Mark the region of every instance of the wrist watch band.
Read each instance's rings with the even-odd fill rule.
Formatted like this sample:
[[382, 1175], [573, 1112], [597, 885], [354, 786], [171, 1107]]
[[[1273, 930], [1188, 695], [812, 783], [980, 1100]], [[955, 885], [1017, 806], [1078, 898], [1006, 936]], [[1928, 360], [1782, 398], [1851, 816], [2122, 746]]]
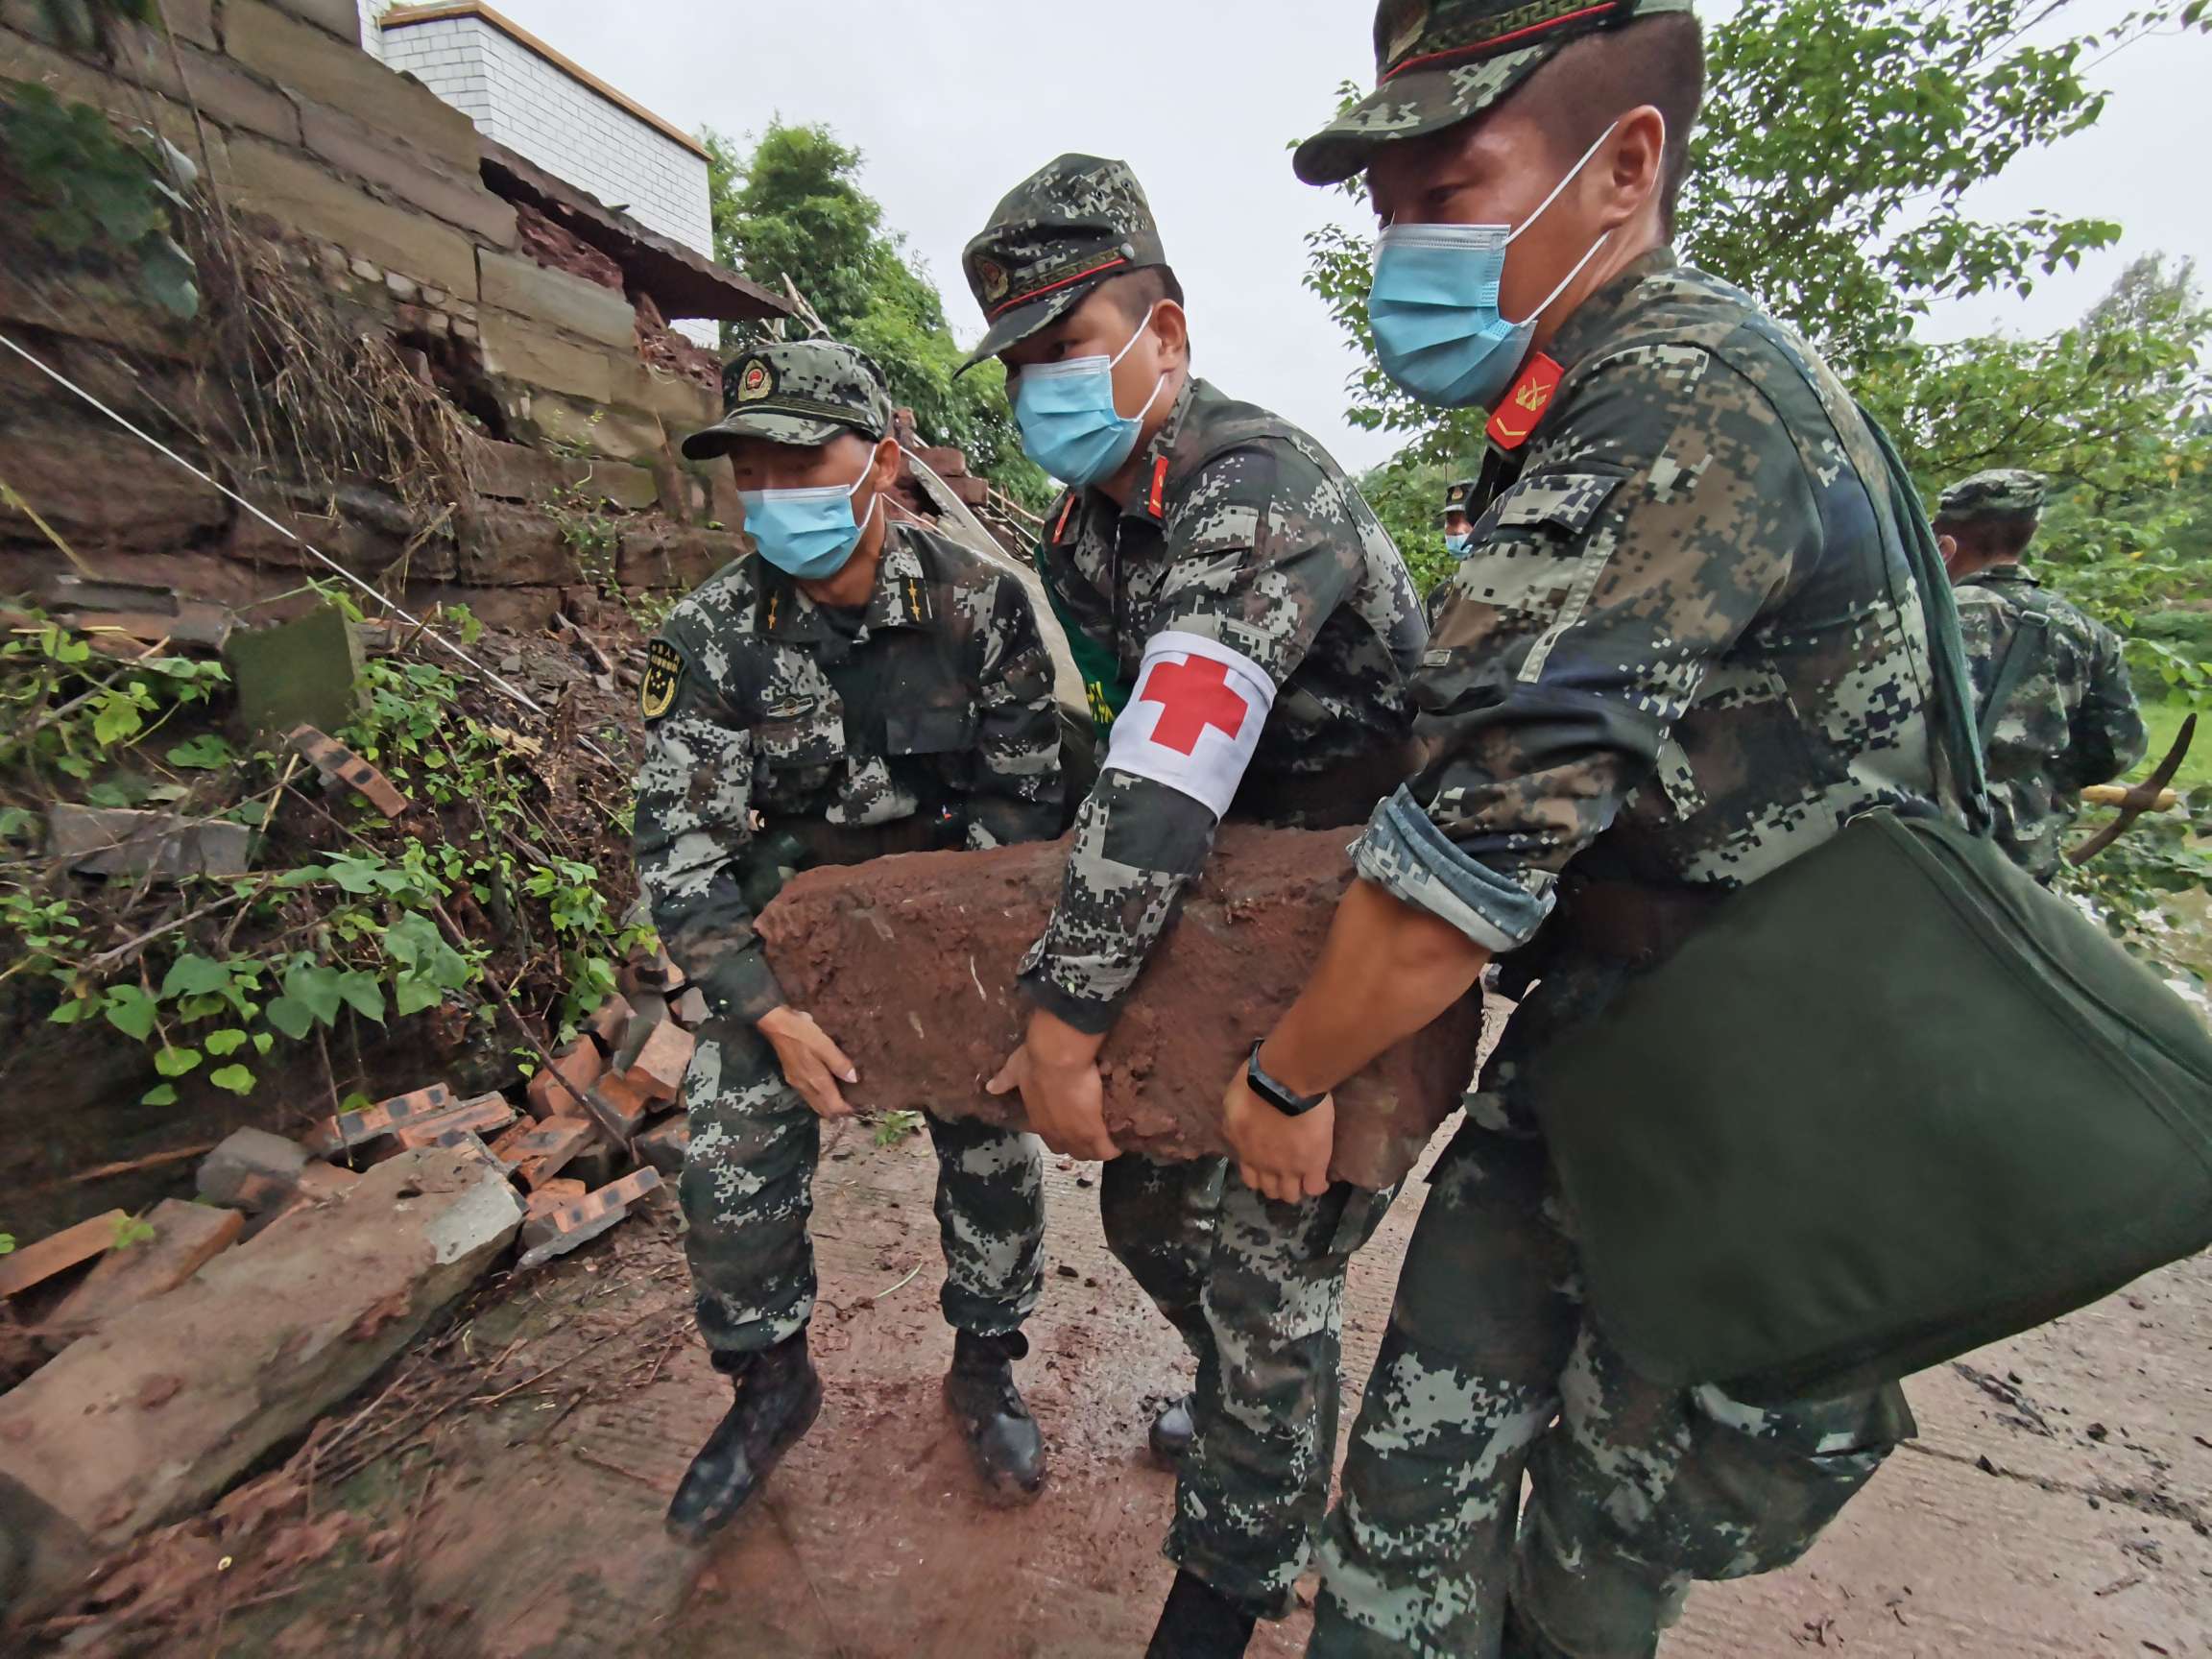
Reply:
[[1309, 1113], [1329, 1097], [1329, 1090], [1310, 1095], [1297, 1094], [1266, 1072], [1259, 1059], [1263, 1041], [1254, 1045], [1246, 1067], [1246, 1082], [1253, 1094], [1286, 1116], [1296, 1117]]

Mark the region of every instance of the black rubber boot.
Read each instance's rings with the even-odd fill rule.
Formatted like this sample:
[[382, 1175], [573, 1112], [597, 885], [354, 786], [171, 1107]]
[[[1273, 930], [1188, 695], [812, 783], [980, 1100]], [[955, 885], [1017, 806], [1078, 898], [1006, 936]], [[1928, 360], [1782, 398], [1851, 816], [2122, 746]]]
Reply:
[[945, 1397], [974, 1453], [985, 1485], [994, 1497], [1009, 1503], [1024, 1503], [1034, 1498], [1045, 1483], [1046, 1461], [1042, 1435], [1014, 1381], [1010, 1363], [1028, 1355], [1027, 1339], [1018, 1332], [989, 1337], [956, 1331], [953, 1363], [945, 1382]]
[[1159, 1461], [1171, 1467], [1179, 1464], [1188, 1454], [1194, 1440], [1193, 1397], [1188, 1394], [1167, 1404], [1155, 1416], [1148, 1434], [1149, 1450]]
[[1177, 1575], [1146, 1652], [1145, 1659], [1230, 1659], [1244, 1654], [1257, 1623], [1256, 1612], [1190, 1573], [1182, 1570]]
[[808, 1356], [805, 1330], [781, 1343], [726, 1365], [732, 1378], [736, 1400], [684, 1475], [665, 1518], [668, 1531], [681, 1541], [698, 1543], [724, 1527], [738, 1515], [783, 1455], [809, 1430], [819, 1413], [824, 1389]]

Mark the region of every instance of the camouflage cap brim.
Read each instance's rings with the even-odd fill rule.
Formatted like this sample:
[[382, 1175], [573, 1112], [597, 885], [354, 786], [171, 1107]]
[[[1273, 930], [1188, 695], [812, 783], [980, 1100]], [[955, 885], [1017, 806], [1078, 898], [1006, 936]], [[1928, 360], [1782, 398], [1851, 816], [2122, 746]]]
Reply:
[[[989, 358], [994, 357], [1055, 323], [1071, 310], [1098, 285], [1095, 280], [1061, 290], [1017, 307], [993, 322], [983, 338], [955, 372], [955, 378]], [[1106, 274], [1113, 276], [1125, 274], [1125, 267]]]
[[1543, 43], [1471, 62], [1428, 69], [1412, 68], [1398, 73], [1296, 148], [1292, 167], [1300, 180], [1314, 185], [1336, 184], [1364, 171], [1382, 146], [1427, 135], [1464, 122], [1495, 107], [1556, 50], [1551, 43]]
[[873, 442], [877, 436], [846, 422], [751, 409], [732, 414], [713, 426], [689, 434], [682, 443], [682, 453], [687, 460], [709, 460], [727, 454], [739, 439], [759, 439], [781, 444], [812, 447], [826, 444], [841, 433], [850, 432]]

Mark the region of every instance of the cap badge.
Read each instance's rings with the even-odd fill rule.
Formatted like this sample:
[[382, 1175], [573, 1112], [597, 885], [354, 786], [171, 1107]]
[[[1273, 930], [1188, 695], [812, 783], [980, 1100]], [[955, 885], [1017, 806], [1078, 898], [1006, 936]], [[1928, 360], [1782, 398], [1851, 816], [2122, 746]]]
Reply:
[[741, 402], [756, 402], [768, 397], [775, 391], [775, 375], [769, 364], [763, 359], [756, 358], [749, 362], [740, 373], [737, 390], [737, 399]]
[[1004, 298], [1010, 287], [1010, 278], [1002, 266], [990, 259], [979, 259], [975, 268], [987, 301], [995, 302]]

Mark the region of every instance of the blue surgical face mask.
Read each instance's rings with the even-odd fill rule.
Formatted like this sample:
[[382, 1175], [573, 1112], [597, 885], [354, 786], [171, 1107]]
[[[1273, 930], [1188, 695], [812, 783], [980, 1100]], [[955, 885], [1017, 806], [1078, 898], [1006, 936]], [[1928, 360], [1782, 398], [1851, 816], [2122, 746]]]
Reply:
[[866, 469], [852, 486], [738, 492], [745, 510], [745, 530], [753, 539], [759, 556], [778, 568], [800, 580], [826, 580], [847, 565], [867, 523], [881, 503], [880, 492], [872, 500], [867, 516], [855, 517], [851, 502], [869, 473]]
[[1090, 486], [1113, 475], [1128, 458], [1136, 445], [1142, 421], [1168, 381], [1163, 373], [1145, 406], [1133, 418], [1120, 417], [1114, 397], [1113, 370], [1148, 328], [1155, 304], [1123, 349], [1112, 358], [1096, 355], [1022, 369], [1015, 384], [1014, 410], [1025, 454], [1046, 472], [1070, 486]]
[[1377, 240], [1369, 315], [1381, 365], [1392, 380], [1425, 404], [1490, 408], [1509, 390], [1529, 349], [1536, 323], [1611, 238], [1607, 231], [1527, 320], [1509, 323], [1500, 312], [1500, 290], [1509, 245], [1540, 218], [1612, 134], [1610, 128], [1519, 228], [1498, 225], [1392, 225]]
[[1444, 540], [1447, 550], [1455, 559], [1465, 558], [1471, 549], [1472, 540], [1471, 533], [1447, 533]]

